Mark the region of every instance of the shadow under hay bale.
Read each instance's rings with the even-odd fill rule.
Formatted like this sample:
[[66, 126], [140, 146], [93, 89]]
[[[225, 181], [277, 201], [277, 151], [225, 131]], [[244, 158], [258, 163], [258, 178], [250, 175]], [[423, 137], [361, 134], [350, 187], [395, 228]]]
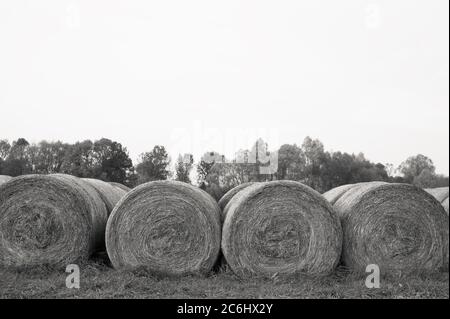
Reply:
[[336, 201], [334, 207], [340, 218], [344, 236], [342, 256], [342, 261], [344, 265], [357, 272], [364, 272], [368, 264], [377, 264], [383, 274], [403, 274], [424, 271], [436, 271], [440, 269], [448, 269], [448, 246], [449, 224], [448, 216], [437, 200], [423, 190], [408, 184], [375, 183], [362, 183], [352, 188]]
[[254, 184], [237, 193], [230, 201], [225, 209], [225, 219], [222, 236], [222, 251], [229, 266], [238, 276], [253, 275], [267, 277], [289, 275], [301, 273], [312, 275], [323, 275], [332, 272], [339, 262], [342, 243], [342, 232], [338, 218], [329, 203], [316, 191], [300, 183], [292, 181], [276, 181]]
[[17, 177], [0, 187], [0, 266], [29, 266], [46, 264], [64, 267], [70, 263], [87, 259], [93, 252], [104, 247], [104, 236], [107, 214], [105, 205], [95, 190], [90, 185], [75, 177], [61, 174], [53, 175], [28, 175]]
[[108, 215], [111, 213], [115, 206], [123, 196], [125, 196], [127, 192], [122, 189], [100, 180], [95, 179], [83, 178], [83, 181], [87, 182], [97, 191], [99, 195], [102, 199], [105, 204], [107, 209]]
[[154, 273], [164, 273], [168, 275], [175, 275], [191, 273], [205, 273], [211, 270], [215, 263], [219, 254], [221, 233], [220, 222], [220, 210], [214, 199], [205, 192], [198, 188], [188, 184], [174, 181], [155, 181], [138, 186], [128, 193], [116, 206], [108, 220], [106, 234], [106, 245], [108, 254], [112, 263], [115, 268], [128, 268], [145, 267]]

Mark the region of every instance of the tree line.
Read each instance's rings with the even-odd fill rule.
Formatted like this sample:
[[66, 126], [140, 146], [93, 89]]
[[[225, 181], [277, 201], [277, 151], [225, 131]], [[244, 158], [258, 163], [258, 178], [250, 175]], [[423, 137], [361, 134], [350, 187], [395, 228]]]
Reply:
[[[212, 150], [207, 152], [199, 159], [195, 160], [192, 154], [179, 155], [172, 170], [172, 161], [164, 146], [156, 145], [149, 151], [141, 154], [135, 166], [130, 158], [127, 149], [121, 143], [105, 138], [95, 141], [87, 140], [70, 144], [59, 141], [55, 142], [42, 141], [36, 144], [30, 144], [24, 137], [14, 141], [0, 140], [0, 175], [17, 176], [27, 174], [40, 174], [65, 173], [84, 178], [97, 178], [105, 181], [116, 182], [132, 187], [150, 181], [172, 179], [188, 183], [195, 183], [218, 200], [227, 191], [237, 185], [246, 182], [277, 180], [285, 179], [299, 181], [321, 192], [345, 184], [372, 181], [380, 181], [408, 183], [426, 188], [448, 186], [449, 177], [437, 174], [432, 160], [421, 154], [409, 157], [398, 168], [390, 164], [374, 163], [364, 157], [363, 153], [354, 154], [326, 151], [321, 140], [306, 137], [301, 145], [291, 144], [284, 144], [278, 150], [270, 151], [266, 142], [259, 138], [250, 149], [237, 151], [234, 157], [230, 159], [219, 153]], [[275, 169], [261, 170], [273, 165], [276, 160]]]

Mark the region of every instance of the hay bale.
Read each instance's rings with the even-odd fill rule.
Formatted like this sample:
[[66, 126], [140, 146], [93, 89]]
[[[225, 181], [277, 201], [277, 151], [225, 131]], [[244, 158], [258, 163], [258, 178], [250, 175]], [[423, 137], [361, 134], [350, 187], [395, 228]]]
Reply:
[[444, 208], [445, 212], [446, 210], [447, 216], [449, 213], [449, 197], [448, 197], [441, 203]]
[[324, 193], [323, 195], [331, 204], [332, 205], [346, 192], [350, 189], [356, 185], [354, 184], [345, 184], [347, 185], [342, 185], [334, 188]]
[[97, 191], [99, 195], [102, 199], [105, 204], [107, 209], [108, 215], [111, 213], [115, 206], [122, 197], [126, 195], [127, 192], [120, 188], [114, 186], [101, 180], [85, 178], [82, 180], [88, 183]]
[[0, 185], [7, 182], [8, 181], [12, 179], [12, 177], [4, 175], [0, 175]]
[[426, 191], [432, 195], [441, 203], [446, 200], [449, 196], [449, 187], [441, 187], [437, 188], [433, 188], [425, 189], [425, 191]]
[[449, 187], [441, 187], [439, 188], [425, 189], [428, 193], [434, 196], [442, 205], [447, 213], [448, 215], [449, 213]]
[[373, 184], [371, 185], [380, 184], [386, 184], [385, 182], [377, 181], [373, 182], [362, 182], [354, 184], [348, 184], [339, 186], [332, 189], [324, 193], [323, 196], [333, 205], [348, 191], [353, 188], [364, 184], [371, 183]]
[[339, 261], [342, 243], [342, 232], [338, 218], [329, 203], [316, 191], [300, 183], [292, 181], [272, 181], [274, 182], [257, 183], [246, 188], [235, 195], [230, 201], [225, 209], [226, 216], [223, 227], [222, 240], [222, 251], [228, 264], [233, 271], [239, 275], [252, 274], [259, 276], [270, 277], [274, 275], [286, 275], [298, 273], [317, 274], [328, 274], [333, 270]]
[[419, 271], [435, 271], [442, 268], [448, 268], [448, 250], [449, 218], [437, 200], [423, 190], [408, 184], [368, 183], [363, 183], [347, 191], [333, 206], [340, 217], [344, 235], [342, 261], [346, 266], [358, 272], [364, 272], [368, 264], [377, 264], [383, 273], [401, 274]]
[[110, 182], [108, 183], [116, 187], [117, 187], [122, 190], [126, 192], [128, 192], [132, 189], [120, 183], [114, 182]]
[[57, 174], [53, 175], [28, 175], [17, 177], [0, 187], [0, 265], [7, 266], [29, 266], [46, 264], [60, 266], [64, 266], [70, 263], [86, 259], [96, 250], [100, 249], [104, 244], [104, 233], [107, 216], [105, 205], [95, 190], [90, 185], [75, 177], [67, 175]]
[[107, 224], [106, 235], [106, 245], [108, 254], [112, 263], [115, 268], [133, 268], [143, 266], [154, 272], [175, 275], [187, 273], [203, 273], [210, 271], [217, 259], [220, 247], [221, 230], [220, 225], [220, 210], [214, 199], [201, 189], [185, 183], [173, 181], [154, 181], [136, 187], [121, 199], [111, 214]]
[[[222, 212], [224, 211], [225, 207], [234, 195], [235, 195], [240, 191], [253, 184], [255, 183], [253, 182], [246, 182], [248, 183], [243, 183], [233, 188], [226, 193], [222, 196], [218, 203], [220, 208], [221, 208]], [[222, 216], [222, 221], [224, 218], [224, 216]]]

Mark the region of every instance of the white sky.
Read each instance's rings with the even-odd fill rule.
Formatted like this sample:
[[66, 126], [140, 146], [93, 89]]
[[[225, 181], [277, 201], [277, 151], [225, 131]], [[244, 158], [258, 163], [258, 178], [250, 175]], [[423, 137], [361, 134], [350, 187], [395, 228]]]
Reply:
[[269, 148], [274, 149], [285, 143], [301, 143], [306, 135], [320, 139], [328, 150], [363, 152], [371, 161], [398, 164], [409, 156], [421, 153], [433, 159], [440, 173], [449, 174], [449, 0], [321, 1], [203, 0], [126, 1], [0, 0], [0, 138], [15, 139], [23, 136], [33, 143], [43, 139], [70, 141], [107, 137], [118, 141], [128, 148], [134, 162], [139, 153], [152, 149], [155, 144], [166, 145], [175, 160], [178, 152], [193, 152], [197, 160], [203, 151], [213, 150], [230, 155], [240, 148], [249, 148], [258, 135], [269, 142]]

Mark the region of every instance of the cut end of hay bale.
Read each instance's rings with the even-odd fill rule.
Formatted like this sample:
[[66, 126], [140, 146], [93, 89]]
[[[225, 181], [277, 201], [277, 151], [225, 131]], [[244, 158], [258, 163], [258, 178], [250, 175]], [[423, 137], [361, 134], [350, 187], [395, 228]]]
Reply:
[[344, 236], [342, 260], [346, 266], [359, 272], [364, 272], [368, 264], [375, 264], [379, 266], [381, 272], [394, 274], [401, 273], [401, 274], [419, 271], [434, 271], [448, 267], [448, 243], [449, 223], [448, 216], [438, 201], [423, 190], [408, 184], [365, 183], [352, 188], [336, 201], [334, 207], [341, 220]]
[[107, 251], [114, 268], [129, 268], [144, 267], [155, 272], [173, 275], [188, 273], [203, 273], [211, 270], [218, 256], [220, 245], [220, 210], [214, 199], [205, 192], [198, 188], [188, 184], [174, 181], [156, 181], [138, 186], [128, 193], [117, 205], [113, 211], [107, 223], [106, 238]]
[[83, 178], [83, 180], [92, 186], [98, 193], [101, 198], [105, 204], [107, 209], [108, 215], [111, 213], [115, 206], [123, 196], [125, 196], [127, 192], [120, 188], [112, 185], [106, 182], [100, 180], [87, 178]]
[[222, 243], [222, 251], [229, 266], [237, 274], [252, 274], [260, 276], [287, 275], [299, 273], [314, 274], [329, 274], [336, 266], [340, 257], [342, 241], [342, 233], [339, 221], [330, 204], [318, 193], [312, 189], [300, 183], [292, 181], [275, 181], [273, 182], [259, 183], [249, 186], [232, 197], [225, 209], [226, 218], [223, 226]]
[[66, 175], [60, 174], [56, 175], [29, 175], [17, 177], [0, 187], [0, 241], [0, 265], [7, 266], [29, 266], [45, 264], [63, 266], [75, 261], [87, 258], [103, 240], [106, 217], [106, 209], [95, 191], [79, 179]]

